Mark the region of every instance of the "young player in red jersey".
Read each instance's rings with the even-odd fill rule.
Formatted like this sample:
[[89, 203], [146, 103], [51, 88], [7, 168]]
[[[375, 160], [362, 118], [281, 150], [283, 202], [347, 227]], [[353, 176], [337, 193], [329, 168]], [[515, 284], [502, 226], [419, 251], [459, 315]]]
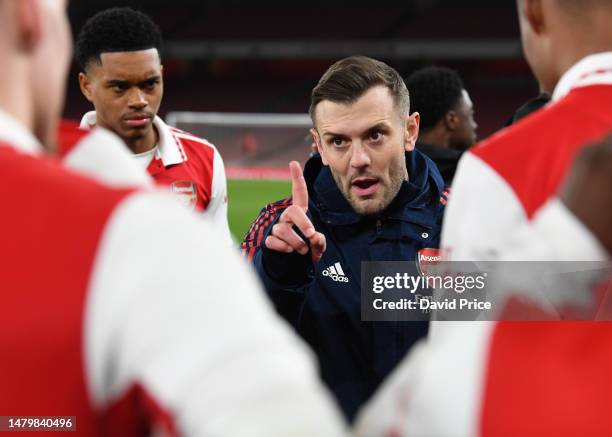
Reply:
[[128, 8], [113, 8], [98, 13], [87, 21], [77, 38], [76, 55], [82, 70], [79, 76], [81, 90], [86, 98], [94, 105], [95, 110], [84, 115], [81, 125], [85, 127], [99, 126], [111, 130], [124, 140], [140, 166], [150, 174], [156, 182], [170, 187], [171, 191], [179, 195], [190, 208], [202, 211], [223, 229], [228, 238], [226, 181], [223, 161], [215, 146], [205, 140], [166, 125], [157, 114], [163, 97], [163, 69], [160, 56], [162, 37], [157, 25], [145, 14]]

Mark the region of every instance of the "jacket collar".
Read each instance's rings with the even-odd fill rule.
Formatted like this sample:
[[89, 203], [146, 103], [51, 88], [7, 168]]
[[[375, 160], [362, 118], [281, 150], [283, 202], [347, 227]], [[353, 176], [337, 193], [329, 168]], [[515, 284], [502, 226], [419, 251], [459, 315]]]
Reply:
[[575, 64], [567, 71], [563, 75], [556, 86], [552, 96], [552, 101], [558, 101], [569, 93], [572, 89], [585, 86], [596, 85], [612, 85], [612, 52], [603, 52], [587, 56]]
[[22, 152], [34, 155], [38, 155], [43, 153], [43, 149], [40, 143], [32, 133], [18, 120], [8, 113], [3, 111], [0, 108], [0, 142], [5, 143]]
[[[177, 135], [158, 115], [154, 117], [153, 124], [157, 131], [159, 136], [159, 141], [155, 156], [155, 159], [161, 159], [165, 167], [172, 165], [179, 164], [187, 160], [180, 140]], [[93, 128], [96, 124], [96, 111], [90, 111], [85, 114], [81, 121], [81, 127], [86, 128]]]
[[434, 162], [417, 150], [406, 153], [406, 164], [411, 180], [403, 182], [398, 193], [387, 209], [377, 216], [364, 216], [354, 211], [338, 187], [328, 167], [323, 165], [320, 156], [316, 155], [310, 158], [305, 167], [304, 173], [311, 195], [311, 200], [320, 211], [323, 220], [330, 224], [339, 225], [348, 225], [379, 218], [388, 218], [420, 224], [426, 226], [433, 226], [438, 218], [431, 206], [432, 202], [438, 202], [441, 194], [444, 189], [444, 182]]

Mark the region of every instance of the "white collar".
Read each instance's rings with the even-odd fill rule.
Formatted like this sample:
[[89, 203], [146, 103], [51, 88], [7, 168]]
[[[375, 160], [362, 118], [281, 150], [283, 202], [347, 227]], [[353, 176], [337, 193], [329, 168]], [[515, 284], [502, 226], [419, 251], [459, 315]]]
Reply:
[[580, 87], [601, 84], [612, 85], [612, 52], [601, 52], [603, 53], [592, 54], [585, 57], [572, 66], [570, 69], [565, 72], [557, 84], [553, 93], [552, 100], [556, 101], [567, 95], [572, 89]]
[[43, 153], [43, 149], [41, 144], [31, 132], [18, 120], [6, 112], [0, 109], [0, 142], [4, 142], [12, 146], [19, 151], [35, 155]]
[[[180, 142], [172, 132], [169, 126], [168, 127], [159, 116], [155, 116], [153, 123], [158, 132], [159, 138], [158, 147], [156, 153], [156, 159], [161, 159], [164, 165], [167, 166], [181, 163], [187, 160]], [[85, 114], [81, 121], [81, 127], [86, 128], [93, 128], [96, 124], [96, 111], [90, 111]]]
[[156, 156], [160, 158], [165, 166], [179, 164], [187, 160], [187, 159], [180, 141], [173, 133], [168, 125], [158, 116], [156, 116], [153, 122], [158, 131], [159, 137], [158, 147]]

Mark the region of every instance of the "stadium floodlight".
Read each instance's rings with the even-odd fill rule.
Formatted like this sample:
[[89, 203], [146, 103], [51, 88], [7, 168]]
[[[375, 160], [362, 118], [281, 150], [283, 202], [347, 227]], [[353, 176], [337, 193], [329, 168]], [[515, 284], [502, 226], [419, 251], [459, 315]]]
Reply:
[[167, 114], [166, 120], [170, 125], [208, 140], [216, 146], [224, 159], [229, 176], [235, 173], [243, 172], [246, 167], [260, 173], [262, 169], [286, 169], [289, 161], [296, 160], [303, 162], [311, 152], [312, 139], [309, 130], [313, 125], [308, 114], [277, 113], [234, 113], [174, 111]]

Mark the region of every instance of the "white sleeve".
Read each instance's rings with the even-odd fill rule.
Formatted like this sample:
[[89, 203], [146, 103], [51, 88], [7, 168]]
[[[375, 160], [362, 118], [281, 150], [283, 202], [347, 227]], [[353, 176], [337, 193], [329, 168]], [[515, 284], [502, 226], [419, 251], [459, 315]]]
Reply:
[[217, 149], [214, 149], [213, 176], [211, 191], [211, 199], [203, 215], [211, 220], [221, 231], [224, 236], [231, 241], [231, 235], [229, 227], [227, 214], [228, 208], [227, 183], [223, 160]]
[[[418, 344], [396, 369], [358, 416], [356, 423], [357, 436], [469, 436], [478, 434], [486, 374], [486, 366], [491, 336], [495, 326], [495, 322], [432, 322], [428, 339]], [[512, 189], [486, 163], [468, 153], [460, 165], [445, 218], [443, 244], [450, 253], [450, 260], [553, 261], [601, 261], [609, 258], [604, 249], [583, 224], [556, 197], [549, 201], [528, 221]], [[573, 291], [587, 289], [585, 285], [571, 283]], [[588, 284], [594, 282], [587, 276], [579, 279]], [[517, 286], [517, 280], [511, 278], [508, 283]], [[526, 291], [532, 285], [527, 280]], [[539, 291], [535, 287], [530, 293]]]
[[103, 236], [91, 283], [86, 318], [87, 372], [94, 404], [101, 407], [111, 404], [122, 397], [133, 385], [138, 384], [167, 411], [181, 434], [189, 436], [344, 436], [342, 420], [327, 391], [318, 380], [313, 357], [308, 348], [274, 312], [252, 271], [211, 225], [204, 224], [166, 195], [155, 193], [147, 195], [134, 195], [123, 203], [114, 214]]
[[[415, 346], [360, 412], [356, 421], [355, 429], [358, 436], [371, 437], [392, 435], [403, 436], [469, 436], [478, 435], [491, 337], [495, 327], [495, 322], [432, 322], [428, 338]], [[507, 246], [501, 251], [498, 260], [554, 261], [601, 261], [609, 258], [602, 246], [558, 199], [553, 199], [537, 212], [533, 220], [514, 232]], [[584, 274], [573, 277], [562, 276], [557, 279], [565, 283], [547, 284], [537, 280], [550, 281], [555, 277], [546, 276], [542, 278], [534, 277], [507, 278], [507, 290], [520, 291], [534, 298], [547, 286], [554, 290], [539, 303], [553, 302], [549, 297], [559, 295], [559, 305], [564, 299], [580, 301], [579, 290], [588, 290], [598, 280], [599, 272], [586, 270]], [[565, 287], [569, 292], [564, 296], [560, 291]], [[555, 264], [554, 268], [566, 268]]]
[[136, 164], [131, 153], [120, 138], [108, 130], [101, 128], [93, 128], [91, 132], [75, 145], [62, 160], [64, 166], [113, 187], [127, 187], [131, 186], [144, 187], [151, 187], [153, 183], [152, 178]]
[[442, 236], [442, 245], [449, 260], [489, 261], [494, 260], [517, 261], [598, 261], [607, 259], [605, 251], [591, 234], [560, 201], [554, 198], [537, 211], [532, 220], [528, 220], [521, 203], [508, 183], [487, 164], [471, 153], [467, 153], [461, 161], [459, 167], [445, 214]]
[[487, 164], [473, 154], [468, 152], [460, 160], [445, 213], [441, 244], [450, 261], [483, 261], [497, 258], [508, 230], [513, 229], [526, 222], [527, 218], [519, 200], [508, 183]]
[[591, 233], [558, 198], [553, 198], [538, 211], [531, 222], [521, 227], [508, 238], [507, 245], [500, 254], [500, 261], [600, 261], [607, 260], [608, 256], [602, 245]]

